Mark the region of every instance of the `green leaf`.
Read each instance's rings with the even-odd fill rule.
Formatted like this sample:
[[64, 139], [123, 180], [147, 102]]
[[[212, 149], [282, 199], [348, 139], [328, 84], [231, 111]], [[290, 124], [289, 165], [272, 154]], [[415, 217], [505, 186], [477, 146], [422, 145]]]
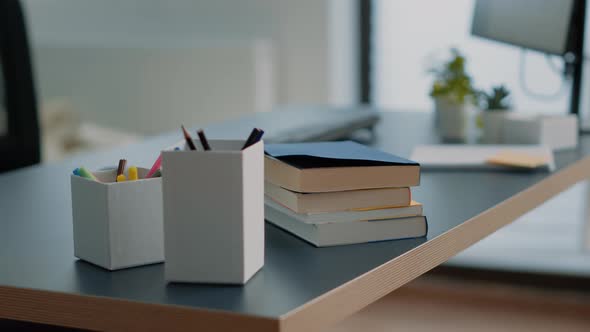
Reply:
[[471, 77], [467, 74], [465, 69], [466, 59], [456, 48], [451, 49], [452, 56], [450, 60], [436, 67], [431, 68], [429, 71], [434, 77], [434, 81], [430, 93], [431, 97], [445, 97], [458, 103], [462, 104], [468, 102], [476, 102], [477, 91], [472, 87]]

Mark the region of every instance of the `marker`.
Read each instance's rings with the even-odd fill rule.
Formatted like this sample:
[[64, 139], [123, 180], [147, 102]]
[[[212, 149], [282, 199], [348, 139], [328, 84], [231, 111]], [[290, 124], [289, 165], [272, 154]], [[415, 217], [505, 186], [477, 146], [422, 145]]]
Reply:
[[126, 180], [126, 178], [124, 174], [119, 174], [121, 175], [117, 175], [116, 180], [116, 182], [125, 182]]
[[123, 174], [125, 169], [126, 163], [127, 162], [126, 159], [120, 159], [118, 165], [116, 176], [116, 182], [119, 182], [120, 177], [122, 176], [122, 181], [125, 181], [125, 177]]
[[162, 158], [162, 154], [161, 153], [154, 163], [150, 170], [146, 176], [146, 178], [150, 178], [153, 177], [157, 170], [158, 171], [160, 169], [161, 165]]
[[73, 170], [73, 174], [77, 176], [80, 176], [79, 172], [79, 168], [77, 168]]
[[252, 145], [258, 142], [262, 137], [264, 133], [264, 132], [262, 129], [258, 128], [254, 128], [250, 135], [246, 141], [242, 149], [243, 150]]
[[249, 146], [251, 145], [254, 140], [258, 135], [259, 130], [258, 128], [254, 128], [251, 132], [249, 136], [245, 142], [243, 148], [242, 146], [242, 150], [243, 150]]
[[129, 181], [139, 180], [138, 179], [138, 171], [137, 167], [133, 166], [130, 166], [128, 170]]
[[78, 168], [79, 176], [89, 179], [89, 180], [98, 181], [98, 179], [89, 171], [85, 168], [83, 167]]
[[193, 141], [190, 135], [183, 125], [181, 125], [184, 137], [188, 146], [189, 146], [190, 150], [196, 150], [196, 146], [195, 146]]
[[211, 148], [205, 135], [203, 130], [201, 129], [200, 128], [197, 132], [197, 134], [199, 138], [204, 149], [204, 150], [208, 151], [212, 149]]
[[256, 138], [252, 144], [254, 144], [260, 141], [262, 138], [264, 134], [264, 131], [263, 130], [259, 128], [258, 130], [259, 130], [258, 134]]

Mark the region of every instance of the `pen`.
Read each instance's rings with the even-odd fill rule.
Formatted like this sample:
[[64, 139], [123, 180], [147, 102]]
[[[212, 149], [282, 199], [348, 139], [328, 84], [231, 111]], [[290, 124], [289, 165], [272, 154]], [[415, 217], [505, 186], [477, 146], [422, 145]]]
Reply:
[[78, 170], [78, 172], [80, 176], [94, 181], [98, 181], [98, 179], [89, 171], [84, 167], [80, 167]]
[[187, 144], [191, 151], [192, 150], [196, 150], [196, 146], [195, 146], [193, 141], [190, 135], [183, 125], [181, 125], [182, 131]]
[[118, 165], [116, 176], [116, 182], [120, 182], [125, 181], [124, 170], [125, 170], [126, 162], [127, 162], [126, 159], [120, 159]]
[[200, 128], [197, 132], [197, 134], [200, 140], [203, 147], [205, 151], [211, 150], [211, 148], [205, 135], [204, 131], [201, 129]]

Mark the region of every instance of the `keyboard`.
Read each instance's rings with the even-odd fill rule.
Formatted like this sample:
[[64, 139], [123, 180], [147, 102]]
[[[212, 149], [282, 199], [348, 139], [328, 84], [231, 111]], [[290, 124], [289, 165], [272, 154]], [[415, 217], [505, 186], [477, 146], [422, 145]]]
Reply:
[[226, 121], [221, 124], [213, 124], [207, 127], [208, 132], [216, 133], [211, 137], [234, 138], [239, 139], [248, 136], [253, 127], [258, 127], [265, 130], [264, 141], [268, 143], [282, 143], [337, 140], [348, 139], [360, 129], [372, 129], [380, 119], [379, 113], [368, 107], [351, 107], [347, 108], [320, 106], [284, 106], [277, 108], [271, 112], [264, 112], [256, 113], [231, 121]]
[[371, 129], [379, 120], [379, 113], [367, 108], [343, 109], [339, 109], [320, 107], [299, 107], [288, 107], [274, 111], [276, 117], [280, 118], [280, 125], [273, 125], [271, 130], [265, 138], [265, 141], [273, 143], [305, 142], [312, 141], [324, 141], [344, 139], [349, 138], [352, 133], [360, 129], [366, 128]]

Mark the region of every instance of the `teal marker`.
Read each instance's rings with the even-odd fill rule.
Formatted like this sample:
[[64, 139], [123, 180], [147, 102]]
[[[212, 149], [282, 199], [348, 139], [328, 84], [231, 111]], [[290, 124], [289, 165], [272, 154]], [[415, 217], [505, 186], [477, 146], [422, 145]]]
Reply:
[[73, 174], [77, 176], [80, 176], [79, 172], [79, 168], [75, 168], [77, 169], [74, 169]]
[[84, 167], [80, 167], [78, 170], [79, 176], [95, 181], [98, 181], [98, 179], [89, 171], [85, 168]]

